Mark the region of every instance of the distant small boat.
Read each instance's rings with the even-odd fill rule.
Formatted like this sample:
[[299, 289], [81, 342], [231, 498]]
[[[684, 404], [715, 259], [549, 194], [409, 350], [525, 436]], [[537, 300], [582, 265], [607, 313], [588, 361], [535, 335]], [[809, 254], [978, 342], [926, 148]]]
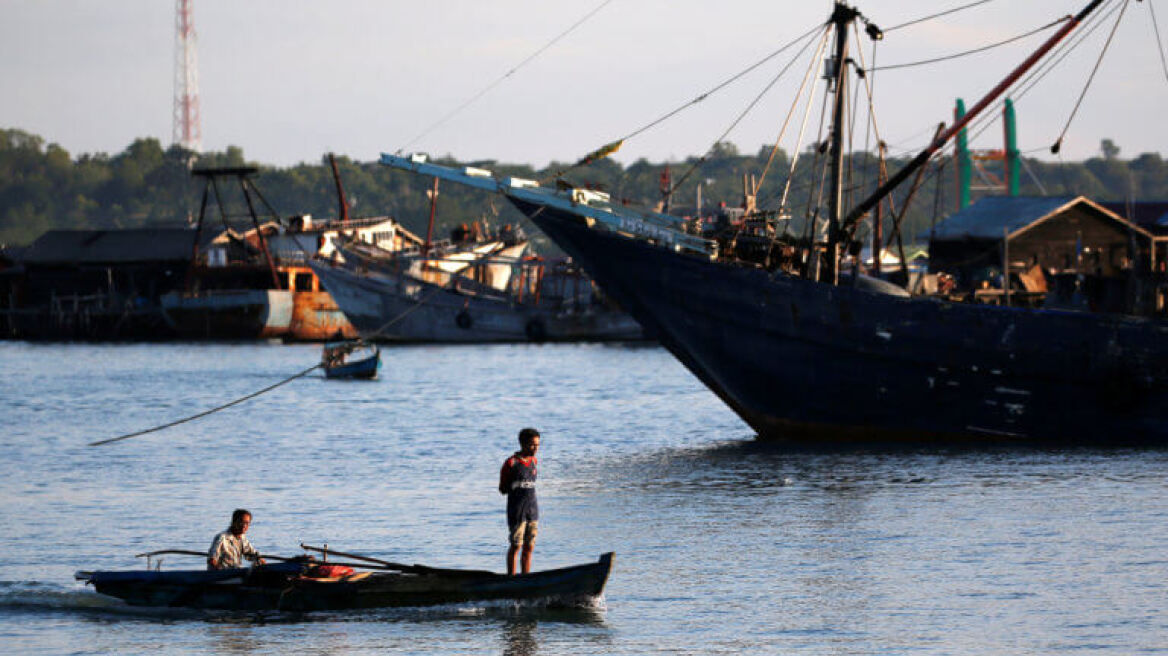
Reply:
[[121, 599], [133, 606], [190, 608], [245, 611], [268, 610], [311, 611], [420, 606], [499, 600], [545, 601], [551, 605], [573, 606], [601, 596], [613, 563], [613, 553], [606, 553], [593, 563], [512, 576], [486, 571], [432, 568], [418, 565], [393, 566], [398, 571], [355, 571], [363, 565], [352, 563], [353, 567], [295, 560], [247, 568], [220, 570], [153, 570], [77, 572], [76, 578], [94, 585], [96, 592]]
[[366, 345], [361, 342], [329, 342], [325, 344], [322, 356], [322, 363], [326, 378], [335, 379], [374, 379], [381, 364], [379, 347], [375, 345]]

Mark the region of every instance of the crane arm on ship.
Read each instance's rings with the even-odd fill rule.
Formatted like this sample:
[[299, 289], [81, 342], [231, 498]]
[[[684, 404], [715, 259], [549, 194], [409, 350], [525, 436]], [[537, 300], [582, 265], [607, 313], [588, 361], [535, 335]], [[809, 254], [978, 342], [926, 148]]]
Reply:
[[851, 210], [840, 223], [839, 231], [835, 238], [839, 244], [851, 241], [861, 218], [878, 203], [913, 174], [916, 170], [925, 165], [931, 157], [1010, 87], [1072, 31], [1082, 23], [1104, 0], [1093, 0], [1074, 17], [1068, 16], [1065, 24], [996, 86], [992, 89], [960, 119], [936, 137], [930, 144], [875, 191]]

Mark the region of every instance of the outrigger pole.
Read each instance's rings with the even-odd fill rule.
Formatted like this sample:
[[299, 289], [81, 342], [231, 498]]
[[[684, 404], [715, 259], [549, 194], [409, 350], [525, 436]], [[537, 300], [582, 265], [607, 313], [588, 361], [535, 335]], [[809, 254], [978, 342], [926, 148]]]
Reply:
[[950, 127], [942, 132], [910, 162], [899, 170], [872, 194], [850, 211], [840, 224], [838, 233], [830, 237], [836, 249], [841, 242], [850, 241], [860, 218], [923, 165], [955, 135], [999, 97], [1056, 45], [1085, 20], [1104, 0], [1093, 0], [1076, 15], [1069, 18], [1064, 25], [965, 114]]

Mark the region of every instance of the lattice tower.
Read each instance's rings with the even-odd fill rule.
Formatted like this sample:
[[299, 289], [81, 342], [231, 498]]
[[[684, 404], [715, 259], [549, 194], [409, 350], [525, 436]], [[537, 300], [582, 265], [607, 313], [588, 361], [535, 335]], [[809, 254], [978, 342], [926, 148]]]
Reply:
[[196, 38], [193, 19], [192, 0], [177, 0], [176, 13], [175, 86], [173, 114], [173, 141], [192, 151], [201, 152], [202, 146], [200, 111], [199, 107]]

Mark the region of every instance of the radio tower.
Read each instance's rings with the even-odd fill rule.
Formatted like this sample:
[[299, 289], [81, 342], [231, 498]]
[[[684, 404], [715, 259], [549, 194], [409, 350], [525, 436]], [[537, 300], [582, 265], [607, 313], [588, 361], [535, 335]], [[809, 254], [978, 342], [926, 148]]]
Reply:
[[173, 142], [195, 152], [201, 152], [202, 147], [198, 87], [196, 48], [196, 37], [193, 20], [192, 0], [177, 0], [176, 15], [175, 88], [173, 115]]

